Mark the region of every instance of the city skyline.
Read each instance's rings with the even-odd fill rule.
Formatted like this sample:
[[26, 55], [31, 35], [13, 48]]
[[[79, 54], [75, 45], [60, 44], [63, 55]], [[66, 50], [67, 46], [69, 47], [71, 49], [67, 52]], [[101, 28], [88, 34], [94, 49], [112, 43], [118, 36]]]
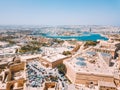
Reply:
[[120, 26], [120, 21], [119, 17], [120, 13], [120, 1], [118, 0], [33, 0], [1, 0], [0, 3], [0, 13], [1, 11], [0, 18], [0, 25], [40, 25], [116, 25]]

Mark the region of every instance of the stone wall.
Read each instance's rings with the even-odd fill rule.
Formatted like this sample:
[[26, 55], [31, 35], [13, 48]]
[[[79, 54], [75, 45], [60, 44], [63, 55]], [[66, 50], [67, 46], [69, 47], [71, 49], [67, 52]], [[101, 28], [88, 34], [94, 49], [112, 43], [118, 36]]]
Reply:
[[54, 62], [52, 62], [52, 68], [56, 67], [57, 65], [62, 64], [64, 60], [66, 60], [72, 56], [69, 56], [58, 60]]
[[116, 85], [116, 86], [120, 86], [120, 79], [115, 78], [114, 81]]
[[71, 66], [66, 65], [66, 62], [63, 64], [65, 64], [67, 69], [66, 75], [72, 83], [74, 83], [76, 78], [76, 73], [74, 69], [72, 68], [69, 67]]
[[117, 90], [117, 89], [113, 87], [109, 87], [101, 86], [100, 85], [99, 90]]
[[49, 90], [47, 89], [52, 88], [52, 90], [56, 90], [55, 87], [56, 87], [56, 83], [54, 82], [46, 82], [44, 85], [44, 89], [42, 90]]
[[91, 82], [95, 83], [93, 84], [97, 84], [99, 83], [97, 82], [102, 80], [108, 82], [114, 82], [114, 77], [113, 76], [109, 76], [96, 74], [82, 73], [75, 71], [75, 69], [71, 67], [67, 64], [65, 63], [67, 70], [66, 76], [69, 78], [72, 83], [81, 84], [87, 84]]
[[21, 70], [24, 70], [25, 64], [25, 62], [21, 62], [21, 63], [14, 64], [10, 66], [10, 70], [13, 72], [17, 72]]
[[110, 50], [109, 50], [101, 48], [92, 48], [93, 51], [106, 53], [111, 54], [114, 58], [115, 52], [116, 51]]
[[46, 62], [48, 65], [48, 67], [54, 68], [58, 65], [63, 63], [63, 61], [71, 57], [72, 56], [69, 56], [55, 61], [53, 62], [51, 62], [45, 59], [40, 57], [40, 62], [43, 63], [41, 62]]
[[111, 76], [98, 75], [92, 74], [76, 73], [76, 76], [75, 83], [82, 84], [86, 84], [92, 82], [95, 84], [98, 84], [98, 81], [102, 81], [113, 82], [114, 80], [115, 79]]
[[[6, 83], [6, 90], [11, 90], [12, 87], [13, 89], [14, 90], [15, 90], [16, 87], [16, 90], [23, 90], [25, 81], [24, 77], [23, 79], [16, 80], [10, 81]], [[18, 88], [20, 89], [17, 89]]]

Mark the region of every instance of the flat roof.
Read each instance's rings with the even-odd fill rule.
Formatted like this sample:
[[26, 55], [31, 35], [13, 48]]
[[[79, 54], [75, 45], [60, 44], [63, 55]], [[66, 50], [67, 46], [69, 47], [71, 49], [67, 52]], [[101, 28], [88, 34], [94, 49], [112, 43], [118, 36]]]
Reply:
[[[78, 73], [89, 74], [101, 75], [106, 76], [113, 76], [113, 73], [114, 69], [108, 66], [102, 58], [101, 55], [100, 57], [98, 52], [95, 56], [90, 57], [92, 56], [86, 55], [86, 53], [84, 53], [79, 56], [85, 59], [84, 61], [80, 61], [85, 63], [85, 65], [83, 65], [77, 64], [75, 63], [79, 61], [77, 60], [78, 56], [74, 58], [73, 58], [70, 60], [66, 61], [66, 64], [70, 66], [73, 70], [76, 70], [74, 71]], [[95, 61], [93, 64], [92, 61]]]
[[21, 60], [22, 61], [26, 61], [28, 59], [37, 58], [41, 56], [41, 54], [36, 54], [38, 55], [28, 55], [20, 56]]
[[42, 58], [50, 62], [53, 62], [64, 58], [68, 56], [66, 56], [61, 54], [52, 54], [48, 56], [43, 56]]

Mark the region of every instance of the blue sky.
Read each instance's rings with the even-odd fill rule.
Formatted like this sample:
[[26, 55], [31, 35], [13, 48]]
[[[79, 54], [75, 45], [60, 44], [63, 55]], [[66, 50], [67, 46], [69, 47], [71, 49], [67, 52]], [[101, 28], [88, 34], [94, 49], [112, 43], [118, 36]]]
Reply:
[[9, 25], [13, 24], [20, 25], [26, 24], [27, 25], [66, 25], [120, 25], [120, 0], [0, 0], [0, 24], [5, 25], [9, 24]]

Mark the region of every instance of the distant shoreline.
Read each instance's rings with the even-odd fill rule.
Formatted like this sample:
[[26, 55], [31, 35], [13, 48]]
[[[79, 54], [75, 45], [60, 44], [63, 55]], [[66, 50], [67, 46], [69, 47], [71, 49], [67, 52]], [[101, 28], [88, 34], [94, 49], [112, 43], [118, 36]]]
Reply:
[[[52, 35], [43, 34], [45, 35], [39, 35], [47, 38], [59, 39], [64, 40], [72, 40], [85, 41], [91, 41], [104, 40], [108, 40], [108, 39], [105, 35], [98, 33], [88, 33], [90, 34], [85, 34], [78, 36], [60, 36], [54, 35], [56, 36]], [[35, 36], [35, 35], [34, 34], [34, 36]]]

